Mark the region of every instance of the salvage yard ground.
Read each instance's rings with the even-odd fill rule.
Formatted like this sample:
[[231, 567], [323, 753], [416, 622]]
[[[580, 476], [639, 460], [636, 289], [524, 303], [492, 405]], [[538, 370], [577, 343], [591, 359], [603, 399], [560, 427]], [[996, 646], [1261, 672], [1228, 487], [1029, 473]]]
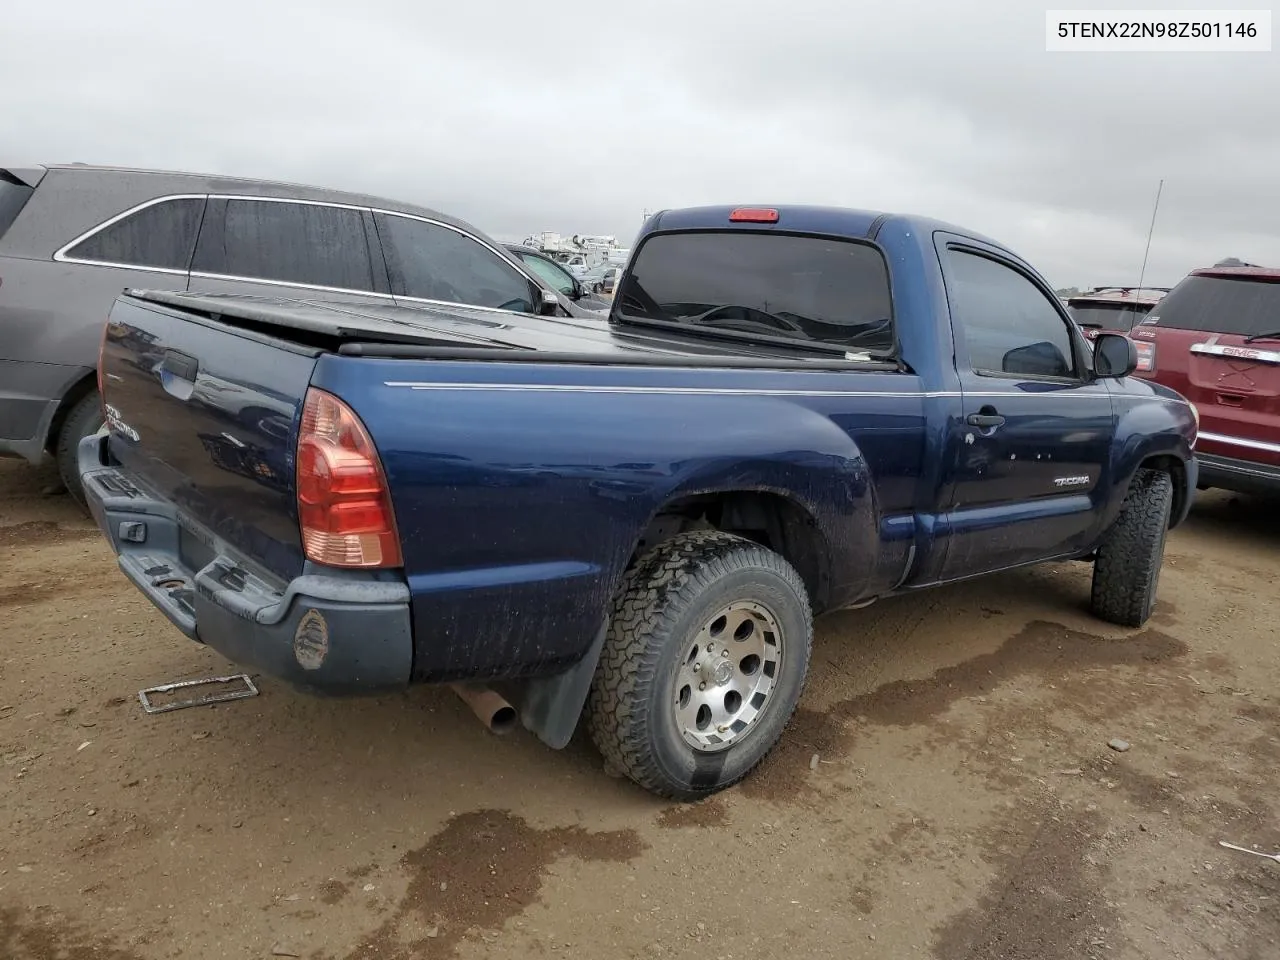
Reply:
[[423, 689], [363, 702], [307, 699], [264, 677], [258, 698], [148, 717], [136, 699], [141, 687], [230, 671], [224, 660], [182, 639], [118, 573], [106, 545], [66, 497], [40, 495], [51, 476], [0, 460], [0, 957], [11, 960], [139, 960], [292, 956], [329, 960], [510, 957], [636, 958], [865, 957], [977, 960], [1116, 958], [1262, 960], [1280, 951], [1280, 864], [1219, 848], [1217, 840], [1280, 850], [1280, 511], [1274, 505], [1206, 492], [1185, 527], [1170, 537], [1157, 614], [1145, 630], [1124, 632], [1087, 616], [1088, 567], [1053, 565], [831, 616], [820, 622], [809, 689], [783, 743], [748, 782], [696, 807], [669, 806], [602, 772], [598, 756], [581, 735], [561, 754], [544, 749], [525, 733], [493, 738], [451, 693]]

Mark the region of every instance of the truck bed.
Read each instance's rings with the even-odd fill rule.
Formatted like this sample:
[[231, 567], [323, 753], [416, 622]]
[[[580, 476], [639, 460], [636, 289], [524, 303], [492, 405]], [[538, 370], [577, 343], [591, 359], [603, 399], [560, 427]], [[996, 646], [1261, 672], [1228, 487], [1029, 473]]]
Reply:
[[798, 345], [773, 344], [716, 336], [711, 329], [689, 336], [582, 318], [547, 317], [461, 307], [400, 306], [389, 301], [362, 305], [318, 299], [292, 300], [239, 295], [216, 295], [133, 289], [124, 291], [125, 297], [175, 308], [187, 314], [344, 355], [412, 358], [467, 359], [636, 365], [759, 366], [763, 361], [772, 366], [815, 368], [895, 369], [895, 365], [852, 355], [810, 353]]

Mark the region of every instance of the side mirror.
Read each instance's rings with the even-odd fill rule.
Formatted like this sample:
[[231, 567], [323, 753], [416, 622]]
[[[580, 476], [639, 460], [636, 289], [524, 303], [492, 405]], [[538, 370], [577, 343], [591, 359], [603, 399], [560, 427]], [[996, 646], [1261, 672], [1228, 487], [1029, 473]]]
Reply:
[[560, 305], [560, 301], [555, 293], [542, 287], [541, 289], [541, 297], [538, 314], [544, 316], [551, 316], [555, 315]]
[[1100, 333], [1093, 339], [1093, 358], [1094, 372], [1098, 377], [1120, 379], [1128, 376], [1135, 372], [1139, 363], [1136, 344], [1126, 336], [1110, 333]]

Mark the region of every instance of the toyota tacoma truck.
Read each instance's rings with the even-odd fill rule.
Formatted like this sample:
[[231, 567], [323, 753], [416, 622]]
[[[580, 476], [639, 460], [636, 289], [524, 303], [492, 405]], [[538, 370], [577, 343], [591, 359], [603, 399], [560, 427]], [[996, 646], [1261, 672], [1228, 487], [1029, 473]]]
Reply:
[[106, 427], [77, 451], [87, 500], [125, 575], [187, 636], [246, 666], [315, 693], [355, 694], [421, 683], [450, 684], [494, 730], [522, 725], [554, 749], [565, 746], [583, 718], [608, 767], [661, 796], [692, 801], [746, 777], [778, 741], [805, 686], [816, 614], [1045, 561], [1091, 561], [1093, 613], [1112, 624], [1139, 627], [1152, 613], [1167, 531], [1185, 519], [1197, 485], [1197, 411], [1173, 390], [1131, 376], [1138, 360], [1130, 339], [1102, 333], [1089, 345], [1043, 277], [1006, 247], [972, 232], [923, 218], [819, 207], [711, 207], [659, 212], [644, 225], [606, 322], [469, 309], [125, 290], [105, 324], [99, 369]]

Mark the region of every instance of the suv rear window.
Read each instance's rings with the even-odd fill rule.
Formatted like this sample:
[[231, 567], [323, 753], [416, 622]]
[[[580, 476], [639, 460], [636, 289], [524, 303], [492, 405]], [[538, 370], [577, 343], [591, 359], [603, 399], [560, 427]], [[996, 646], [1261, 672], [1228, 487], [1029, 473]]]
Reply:
[[33, 189], [5, 172], [0, 170], [0, 237], [2, 237], [15, 220], [32, 194]]
[[880, 252], [869, 244], [819, 237], [733, 231], [656, 234], [642, 244], [627, 274], [619, 301], [623, 315], [695, 327], [831, 345], [874, 354], [893, 354], [894, 342], [888, 268]]
[[1264, 280], [1254, 277], [1231, 278], [1204, 276], [1191, 276], [1184, 279], [1151, 313], [1157, 327], [1249, 336], [1280, 330], [1280, 282]]
[[1152, 309], [1146, 305], [1088, 303], [1090, 304], [1070, 305], [1068, 309], [1073, 318], [1080, 326], [1128, 333], [1136, 323]]
[[174, 198], [150, 204], [125, 217], [98, 230], [66, 252], [67, 258], [102, 263], [185, 272], [188, 268], [205, 206], [205, 198]]

